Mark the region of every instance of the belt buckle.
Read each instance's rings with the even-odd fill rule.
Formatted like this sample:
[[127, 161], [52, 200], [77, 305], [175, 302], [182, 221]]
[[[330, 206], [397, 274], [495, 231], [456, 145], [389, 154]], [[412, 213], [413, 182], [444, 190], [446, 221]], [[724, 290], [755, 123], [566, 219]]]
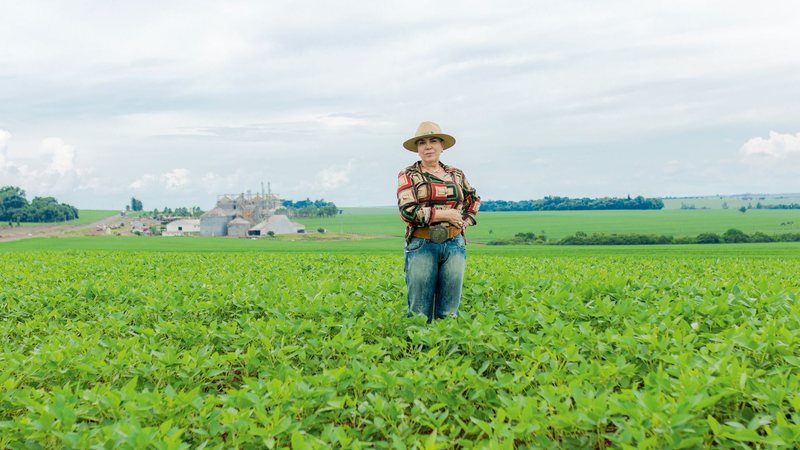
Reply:
[[448, 226], [439, 224], [434, 226], [430, 227], [430, 240], [435, 243], [439, 244], [445, 242], [448, 238]]

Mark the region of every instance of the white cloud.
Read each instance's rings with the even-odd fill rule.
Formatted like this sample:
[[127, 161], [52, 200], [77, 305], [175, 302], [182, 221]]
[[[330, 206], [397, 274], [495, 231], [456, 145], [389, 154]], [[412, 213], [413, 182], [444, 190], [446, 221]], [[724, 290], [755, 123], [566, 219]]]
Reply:
[[190, 171], [184, 168], [177, 168], [163, 174], [164, 183], [167, 189], [178, 189], [185, 186], [189, 183], [189, 179]]
[[326, 168], [318, 172], [317, 177], [320, 186], [324, 191], [337, 189], [346, 186], [350, 181], [350, 175], [353, 171], [354, 167], [353, 161], [351, 160], [345, 165], [334, 165]]
[[671, 160], [663, 165], [662, 171], [665, 175], [670, 176], [678, 174], [683, 168], [683, 164], [678, 160]]
[[6, 130], [0, 129], [0, 172], [5, 168], [7, 161], [7, 154], [8, 142], [11, 138], [11, 134]]
[[[365, 118], [355, 117], [351, 117], [340, 115], [331, 114], [325, 116], [317, 117], [312, 120], [319, 123], [323, 126], [330, 129], [348, 129], [354, 127], [375, 125], [372, 121]], [[385, 125], [381, 123], [377, 125]]]
[[49, 154], [53, 154], [51, 162], [44, 172], [49, 173], [54, 173], [62, 176], [70, 172], [75, 170], [74, 160], [75, 158], [75, 147], [67, 144], [60, 138], [47, 138], [42, 141], [41, 147]]
[[[773, 2], [770, 8], [742, 1], [674, 2], [554, 4], [543, 10], [523, 1], [504, 1], [501, 9], [482, 2], [441, 1], [425, 5], [422, 16], [417, 2], [310, 2], [302, 7], [276, 2], [194, 2], [188, 16], [184, 2], [120, 4], [91, 0], [74, 4], [22, 2], [6, 10], [0, 33], [0, 127], [14, 126], [14, 141], [8, 146], [11, 134], [0, 129], [0, 179], [25, 186], [30, 193], [40, 184], [74, 190], [77, 205], [114, 194], [126, 201], [131, 189], [148, 192], [158, 203], [201, 202], [218, 192], [236, 192], [268, 180], [289, 199], [326, 194], [337, 203], [385, 204], [393, 195], [390, 181], [406, 155], [399, 145], [421, 120], [437, 120], [460, 140], [451, 162], [477, 175], [496, 198], [523, 198], [552, 193], [606, 194], [610, 190], [629, 192], [631, 168], [643, 167], [642, 186], [661, 189], [653, 174], [662, 176], [676, 186], [690, 186], [701, 193], [722, 189], [699, 171], [727, 157], [736, 160], [725, 168], [792, 174], [795, 134], [746, 139], [741, 130], [787, 129], [800, 114], [796, 76], [800, 54], [784, 43], [800, 40], [791, 0]], [[529, 154], [558, 155], [586, 164], [551, 164], [544, 170]], [[794, 179], [763, 175], [765, 189], [774, 190], [796, 185]], [[739, 177], [720, 172], [726, 191], [750, 190]], [[669, 156], [643, 143], [670, 142]], [[594, 181], [598, 172], [606, 172], [609, 182]], [[608, 151], [601, 154], [584, 150], [603, 146]], [[508, 177], [509, 164], [523, 176]], [[530, 184], [530, 172], [536, 171], [538, 185]], [[355, 179], [350, 157], [361, 172]], [[82, 176], [91, 168], [96, 178]], [[291, 172], [300, 166], [303, 177]]]
[[128, 187], [135, 190], [142, 190], [151, 187], [158, 179], [158, 177], [150, 174], [146, 174], [130, 183]]
[[245, 188], [241, 184], [243, 180], [253, 178], [248, 176], [240, 169], [234, 173], [229, 175], [223, 175], [213, 172], [207, 172], [200, 180], [201, 189], [203, 189], [205, 193], [217, 195], [224, 194], [231, 194]]
[[148, 174], [143, 175], [129, 184], [128, 187], [138, 191], [151, 191], [165, 188], [172, 191], [180, 190], [189, 186], [191, 173], [187, 168], [175, 168], [171, 170], [158, 175]]
[[769, 138], [756, 137], [749, 140], [741, 147], [741, 153], [744, 158], [750, 160], [754, 159], [771, 161], [780, 160], [784, 160], [788, 158], [800, 156], [800, 132], [795, 135], [789, 134], [781, 134], [770, 130]]
[[97, 179], [89, 177], [91, 169], [77, 167], [75, 163], [76, 153], [75, 146], [66, 143], [63, 139], [55, 137], [43, 139], [38, 146], [23, 144], [21, 150], [15, 153], [13, 159], [9, 142], [11, 135], [8, 131], [0, 130], [0, 172], [3, 176], [3, 184], [9, 184], [19, 186], [26, 190], [30, 196], [53, 195], [71, 193], [75, 191], [96, 189], [99, 185]]

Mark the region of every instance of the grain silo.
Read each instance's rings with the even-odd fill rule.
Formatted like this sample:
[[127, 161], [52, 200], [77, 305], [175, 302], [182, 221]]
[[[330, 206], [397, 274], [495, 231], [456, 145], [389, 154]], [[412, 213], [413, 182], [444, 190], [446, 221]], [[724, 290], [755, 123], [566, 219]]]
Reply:
[[234, 216], [233, 212], [229, 212], [217, 207], [203, 214], [200, 219], [200, 232], [201, 236], [209, 236], [213, 237], [224, 236], [228, 235], [228, 224]]
[[241, 217], [237, 217], [228, 223], [227, 228], [228, 236], [235, 237], [245, 237], [248, 235], [248, 231], [252, 225], [249, 221]]
[[262, 193], [254, 195], [249, 191], [245, 194], [226, 194], [218, 195], [216, 206], [201, 217], [200, 224], [200, 235], [205, 236], [230, 236], [243, 237], [248, 236], [248, 231], [252, 228], [253, 224], [261, 222], [268, 218], [275, 210], [280, 201], [278, 197], [270, 191], [264, 194], [262, 185]]
[[232, 196], [227, 195], [223, 195], [218, 198], [216, 207], [221, 208], [224, 212], [229, 213], [232, 215], [235, 214], [236, 204]]

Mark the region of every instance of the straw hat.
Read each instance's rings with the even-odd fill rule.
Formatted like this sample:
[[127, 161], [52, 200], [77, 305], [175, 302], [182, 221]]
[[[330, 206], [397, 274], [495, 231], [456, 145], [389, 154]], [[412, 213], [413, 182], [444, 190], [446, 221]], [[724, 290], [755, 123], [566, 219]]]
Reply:
[[454, 137], [447, 134], [442, 133], [439, 125], [433, 122], [427, 121], [420, 123], [416, 131], [415, 136], [407, 140], [403, 143], [403, 147], [410, 151], [417, 153], [417, 146], [416, 141], [424, 137], [437, 137], [443, 140], [443, 149], [447, 149], [453, 146], [456, 141]]

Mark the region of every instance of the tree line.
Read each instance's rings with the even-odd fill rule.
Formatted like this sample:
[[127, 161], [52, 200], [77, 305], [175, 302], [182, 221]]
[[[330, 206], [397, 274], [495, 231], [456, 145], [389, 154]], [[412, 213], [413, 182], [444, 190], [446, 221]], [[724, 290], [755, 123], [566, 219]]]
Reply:
[[713, 233], [702, 233], [696, 236], [689, 236], [675, 237], [667, 235], [643, 234], [630, 233], [626, 234], [613, 234], [597, 233], [589, 234], [579, 231], [572, 235], [553, 242], [548, 242], [546, 236], [532, 233], [518, 233], [511, 239], [489, 241], [487, 245], [521, 245], [540, 244], [563, 245], [653, 245], [676, 244], [704, 244], [737, 243], [793, 242], [800, 242], [800, 233], [784, 233], [771, 235], [761, 232], [756, 232], [749, 234], [737, 229], [730, 229], [721, 234]]
[[542, 199], [517, 201], [497, 200], [487, 200], [481, 202], [481, 211], [554, 211], [577, 210], [658, 210], [664, 207], [663, 201], [656, 198], [646, 198], [642, 196], [620, 198], [614, 197], [592, 198], [574, 198], [555, 196], [546, 196]]
[[777, 242], [800, 242], [800, 233], [784, 233], [771, 235], [761, 232], [756, 232], [749, 234], [737, 229], [730, 229], [721, 234], [713, 233], [703, 233], [693, 236], [674, 237], [663, 235], [626, 234], [605, 234], [597, 233], [590, 235], [578, 232], [573, 236], [569, 236], [559, 241], [558, 245], [641, 245], [664, 244], [708, 244], [731, 243], [754, 243]]
[[796, 203], [786, 204], [775, 204], [761, 205], [759, 202], [756, 207], [756, 209], [800, 209], [800, 204]]
[[307, 199], [295, 202], [291, 200], [281, 200], [283, 206], [276, 210], [276, 214], [286, 214], [293, 217], [332, 217], [342, 213], [333, 202], [327, 202], [323, 199], [313, 200]]
[[29, 202], [23, 189], [13, 186], [5, 186], [0, 189], [0, 221], [12, 223], [29, 222], [53, 222], [77, 219], [79, 215], [78, 209], [71, 205], [58, 202], [54, 197], [36, 197]]
[[156, 218], [160, 216], [165, 217], [185, 217], [198, 218], [204, 214], [204, 212], [199, 206], [195, 206], [190, 208], [184, 207], [175, 207], [177, 208], [164, 207], [160, 212], [157, 207], [152, 212], [152, 217]]

